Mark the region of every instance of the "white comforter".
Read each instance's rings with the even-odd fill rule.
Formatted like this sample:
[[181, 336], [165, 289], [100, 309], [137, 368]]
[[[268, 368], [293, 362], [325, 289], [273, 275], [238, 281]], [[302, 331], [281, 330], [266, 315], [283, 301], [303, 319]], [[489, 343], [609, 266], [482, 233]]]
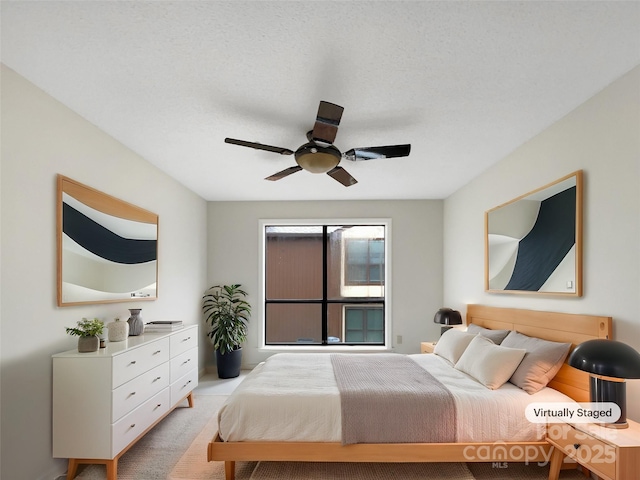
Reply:
[[[341, 442], [341, 414], [340, 397], [329, 354], [284, 353], [275, 355], [256, 367], [236, 389], [218, 413], [220, 437], [226, 441], [286, 441], [309, 442]], [[544, 425], [530, 423], [524, 416], [525, 407], [532, 402], [569, 402], [569, 397], [547, 387], [532, 396], [508, 382], [498, 390], [490, 390], [469, 376], [453, 368], [450, 363], [436, 355], [417, 354], [410, 357], [442, 382], [453, 393], [457, 411], [457, 437], [459, 442], [528, 441], [542, 440], [544, 434]]]

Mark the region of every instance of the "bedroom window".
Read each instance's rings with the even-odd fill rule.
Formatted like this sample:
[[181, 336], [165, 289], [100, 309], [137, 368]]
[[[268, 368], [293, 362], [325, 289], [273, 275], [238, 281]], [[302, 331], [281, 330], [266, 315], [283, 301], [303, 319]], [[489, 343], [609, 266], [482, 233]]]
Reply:
[[387, 222], [360, 224], [356, 223], [296, 224], [264, 221], [262, 225], [264, 256], [264, 345], [271, 346], [348, 345], [385, 346], [387, 335], [385, 316], [386, 273], [388, 269], [388, 257]]

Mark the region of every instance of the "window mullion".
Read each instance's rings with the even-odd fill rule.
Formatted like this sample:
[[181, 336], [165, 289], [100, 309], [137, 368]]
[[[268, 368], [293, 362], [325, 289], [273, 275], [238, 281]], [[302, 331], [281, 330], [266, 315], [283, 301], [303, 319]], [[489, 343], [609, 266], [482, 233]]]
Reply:
[[323, 225], [322, 262], [323, 262], [322, 271], [323, 278], [322, 283], [323, 294], [322, 299], [322, 344], [327, 346], [328, 342], [328, 301], [327, 303], [328, 295], [328, 244], [329, 242], [327, 225]]

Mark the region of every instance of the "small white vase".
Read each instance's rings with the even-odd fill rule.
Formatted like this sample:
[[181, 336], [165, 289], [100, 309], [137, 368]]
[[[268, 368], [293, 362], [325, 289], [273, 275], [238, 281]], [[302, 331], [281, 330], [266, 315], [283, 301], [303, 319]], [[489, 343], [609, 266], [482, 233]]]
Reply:
[[111, 342], [116, 342], [123, 341], [127, 339], [129, 335], [129, 323], [126, 321], [121, 321], [117, 318], [114, 322], [110, 322], [107, 326], [108, 330], [108, 340]]

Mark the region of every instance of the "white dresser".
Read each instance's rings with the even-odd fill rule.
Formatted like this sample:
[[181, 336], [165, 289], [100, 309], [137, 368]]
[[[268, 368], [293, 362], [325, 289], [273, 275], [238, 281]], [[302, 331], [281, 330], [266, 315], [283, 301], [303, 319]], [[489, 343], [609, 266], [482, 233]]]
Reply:
[[198, 325], [191, 325], [170, 333], [148, 333], [119, 342], [107, 342], [107, 347], [92, 353], [79, 353], [75, 350], [53, 355], [53, 458], [69, 458], [68, 480], [75, 477], [78, 465], [84, 463], [97, 463], [107, 465], [107, 480], [117, 480], [117, 459], [132, 445], [182, 401], [187, 399], [189, 406], [193, 406], [192, 391], [198, 384]]

